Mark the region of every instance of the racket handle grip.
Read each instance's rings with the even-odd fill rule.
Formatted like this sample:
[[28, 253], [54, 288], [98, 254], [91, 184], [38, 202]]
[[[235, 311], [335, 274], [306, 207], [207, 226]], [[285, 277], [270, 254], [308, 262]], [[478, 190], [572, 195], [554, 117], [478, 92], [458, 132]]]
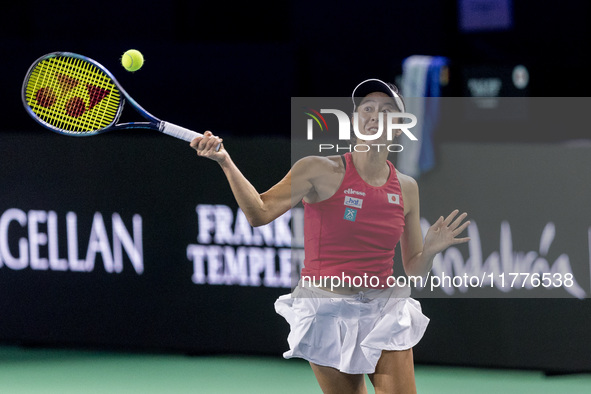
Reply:
[[[160, 131], [165, 134], [170, 135], [170, 136], [190, 142], [197, 137], [203, 136], [203, 134], [198, 133], [180, 126], [170, 123], [162, 121], [160, 125]], [[221, 143], [217, 145], [216, 151], [219, 151]]]

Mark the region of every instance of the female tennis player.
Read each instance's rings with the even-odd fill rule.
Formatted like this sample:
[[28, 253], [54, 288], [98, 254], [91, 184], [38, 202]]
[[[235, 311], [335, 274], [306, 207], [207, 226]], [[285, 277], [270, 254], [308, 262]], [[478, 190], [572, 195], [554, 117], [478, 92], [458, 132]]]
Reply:
[[[366, 152], [353, 151], [342, 156], [317, 157], [311, 156], [300, 159], [282, 180], [262, 194], [243, 176], [225, 149], [215, 150], [221, 139], [208, 131], [190, 143], [198, 155], [218, 162], [227, 178], [236, 200], [251, 224], [257, 226], [271, 222], [302, 200], [305, 211], [305, 259], [299, 284], [291, 294], [281, 296], [275, 303], [276, 311], [286, 319], [290, 326], [288, 341], [290, 350], [284, 353], [285, 358], [298, 357], [309, 361], [323, 393], [367, 393], [364, 375], [368, 375], [377, 393], [416, 393], [412, 349], [422, 337], [430, 320], [422, 314], [420, 303], [410, 297], [410, 287], [396, 287], [393, 278], [394, 247], [400, 242], [404, 270], [408, 276], [423, 277], [431, 270], [434, 256], [451, 245], [467, 242], [469, 238], [457, 238], [470, 222], [456, 210], [436, 221], [423, 238], [420, 226], [419, 193], [415, 180], [397, 171], [388, 159], [388, 150], [375, 148], [382, 141], [357, 139], [357, 143], [366, 143], [374, 147]], [[404, 101], [395, 86], [378, 80], [367, 80], [357, 86], [352, 95], [359, 131], [366, 135], [375, 135], [379, 124], [378, 113], [404, 112]], [[344, 278], [337, 286], [332, 278]]]

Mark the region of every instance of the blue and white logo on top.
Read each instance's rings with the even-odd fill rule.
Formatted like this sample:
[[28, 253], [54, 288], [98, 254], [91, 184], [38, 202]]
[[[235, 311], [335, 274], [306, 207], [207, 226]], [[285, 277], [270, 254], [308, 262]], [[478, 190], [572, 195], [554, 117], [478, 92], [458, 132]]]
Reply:
[[345, 198], [344, 205], [357, 208], [362, 208], [363, 199], [347, 196]]
[[350, 221], [355, 222], [357, 213], [357, 210], [352, 208], [346, 208], [345, 210], [344, 219]]

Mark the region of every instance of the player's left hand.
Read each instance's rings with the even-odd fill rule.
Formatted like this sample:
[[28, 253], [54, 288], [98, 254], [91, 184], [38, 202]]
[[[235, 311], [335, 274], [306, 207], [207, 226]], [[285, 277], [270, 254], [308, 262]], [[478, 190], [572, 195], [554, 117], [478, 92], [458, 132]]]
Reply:
[[470, 239], [469, 237], [457, 238], [469, 225], [470, 221], [463, 222], [467, 216], [467, 212], [457, 216], [459, 212], [456, 208], [444, 219], [442, 215], [429, 229], [425, 237], [423, 252], [430, 255], [434, 255], [441, 252], [450, 246], [457, 244], [468, 242]]

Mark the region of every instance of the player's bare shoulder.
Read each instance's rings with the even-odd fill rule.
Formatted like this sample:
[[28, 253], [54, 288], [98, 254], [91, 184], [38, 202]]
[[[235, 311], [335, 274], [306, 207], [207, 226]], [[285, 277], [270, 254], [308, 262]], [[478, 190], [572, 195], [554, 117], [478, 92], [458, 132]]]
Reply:
[[312, 184], [312, 189], [305, 198], [307, 202], [318, 202], [330, 197], [334, 194], [340, 185], [344, 176], [345, 169], [340, 156], [307, 156], [295, 163], [292, 169], [294, 176], [304, 178]]
[[325, 176], [336, 173], [344, 173], [344, 167], [340, 158], [340, 156], [306, 156], [295, 163], [293, 167], [294, 171], [307, 173], [311, 177]]
[[409, 212], [416, 206], [418, 207], [419, 201], [419, 190], [417, 181], [412, 177], [408, 175], [402, 173], [396, 170], [396, 174], [402, 191], [404, 206], [405, 215]]
[[415, 179], [408, 175], [404, 174], [397, 170], [396, 169], [396, 174], [402, 188], [413, 189], [418, 189], [418, 185]]

